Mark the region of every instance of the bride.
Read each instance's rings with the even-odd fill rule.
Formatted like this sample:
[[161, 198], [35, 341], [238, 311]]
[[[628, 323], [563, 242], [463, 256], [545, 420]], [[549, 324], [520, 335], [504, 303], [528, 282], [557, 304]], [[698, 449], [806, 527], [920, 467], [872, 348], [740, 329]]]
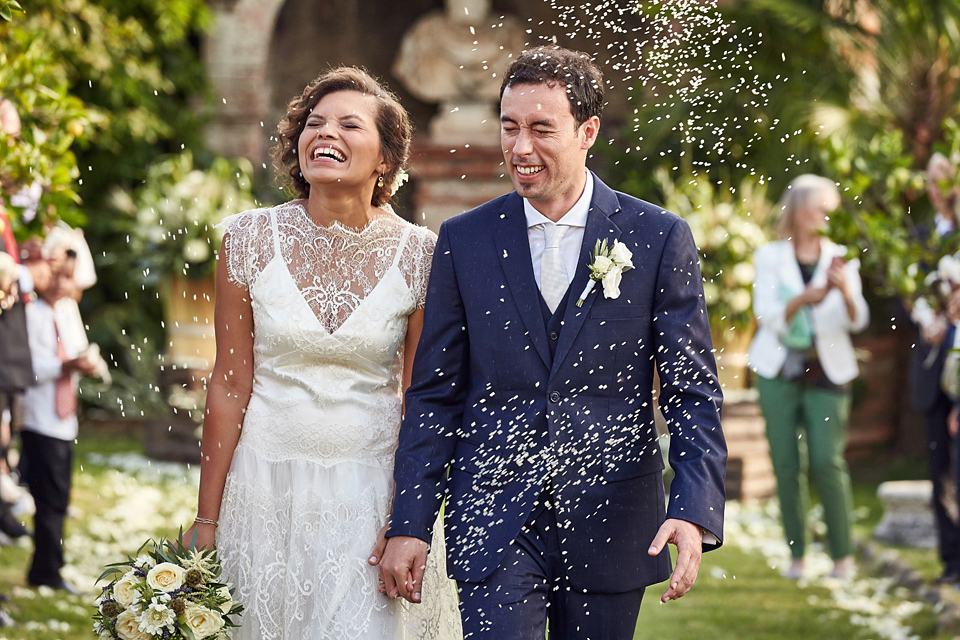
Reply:
[[454, 583], [444, 576], [442, 539], [435, 540], [424, 584], [424, 605], [416, 606], [380, 595], [373, 548], [379, 549], [391, 506], [393, 457], [402, 410], [402, 392], [409, 383], [412, 362], [422, 326], [423, 306], [435, 238], [431, 231], [400, 219], [388, 205], [395, 179], [407, 161], [412, 130], [407, 113], [393, 96], [362, 70], [343, 67], [322, 74], [289, 103], [273, 153], [278, 167], [289, 175], [300, 198], [275, 207], [248, 211], [228, 218], [218, 263], [215, 319], [217, 355], [207, 394], [197, 518], [184, 539], [196, 534], [198, 547], [217, 544], [226, 578], [234, 584], [245, 610], [234, 640], [461, 638]]

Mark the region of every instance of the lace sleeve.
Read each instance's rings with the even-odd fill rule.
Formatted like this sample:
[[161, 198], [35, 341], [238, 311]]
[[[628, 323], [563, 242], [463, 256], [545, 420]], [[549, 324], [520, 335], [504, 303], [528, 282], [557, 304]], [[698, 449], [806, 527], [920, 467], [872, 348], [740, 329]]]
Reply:
[[262, 268], [267, 248], [273, 248], [269, 243], [271, 236], [269, 225], [269, 215], [266, 210], [258, 209], [232, 215], [221, 221], [216, 228], [224, 230], [221, 251], [229, 282], [248, 289]]
[[413, 288], [416, 298], [417, 309], [421, 309], [424, 307], [432, 260], [437, 238], [436, 234], [421, 226], [412, 233], [411, 240], [417, 240], [414, 244], [415, 252], [415, 267], [413, 271]]

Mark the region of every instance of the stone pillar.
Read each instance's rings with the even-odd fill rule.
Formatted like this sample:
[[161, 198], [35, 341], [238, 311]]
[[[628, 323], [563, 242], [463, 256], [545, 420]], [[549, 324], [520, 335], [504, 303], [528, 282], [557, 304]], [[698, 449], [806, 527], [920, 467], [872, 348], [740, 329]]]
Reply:
[[472, 208], [512, 190], [511, 182], [502, 169], [503, 157], [498, 146], [461, 145], [452, 148], [448, 145], [440, 145], [424, 140], [415, 143], [411, 156], [411, 172], [413, 180], [416, 217], [414, 221], [427, 227], [436, 232], [442, 222], [452, 216]]
[[214, 116], [206, 127], [206, 138], [212, 149], [225, 156], [241, 156], [256, 161], [265, 156], [263, 128], [260, 123], [267, 117], [269, 106], [269, 92], [263, 89], [271, 85], [265, 77], [277, 14], [286, 0], [221, 0], [213, 3], [215, 18], [203, 48], [204, 60], [218, 104]]
[[878, 488], [878, 496], [883, 504], [883, 516], [874, 531], [874, 537], [886, 543], [902, 545], [915, 548], [936, 548], [937, 537], [932, 504], [932, 483], [928, 480], [909, 480], [883, 482]]

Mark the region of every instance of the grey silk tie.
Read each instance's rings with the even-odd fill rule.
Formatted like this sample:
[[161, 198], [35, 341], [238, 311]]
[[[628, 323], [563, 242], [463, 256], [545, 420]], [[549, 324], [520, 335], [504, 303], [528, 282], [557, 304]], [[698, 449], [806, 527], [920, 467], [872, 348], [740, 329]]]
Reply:
[[560, 250], [560, 242], [569, 228], [569, 225], [544, 225], [545, 239], [545, 247], [541, 259], [541, 293], [551, 312], [555, 312], [569, 285], [569, 281]]

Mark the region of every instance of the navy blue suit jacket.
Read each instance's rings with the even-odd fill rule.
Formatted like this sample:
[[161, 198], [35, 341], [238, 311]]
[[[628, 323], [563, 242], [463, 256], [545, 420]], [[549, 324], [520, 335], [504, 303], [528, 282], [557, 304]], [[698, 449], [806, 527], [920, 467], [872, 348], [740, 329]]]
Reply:
[[[431, 529], [444, 497], [448, 571], [454, 580], [481, 581], [500, 564], [548, 479], [556, 507], [568, 577], [575, 588], [599, 592], [623, 592], [665, 580], [671, 571], [668, 551], [653, 559], [645, 552], [665, 517], [686, 519], [722, 537], [726, 449], [720, 425], [721, 392], [718, 384], [696, 250], [688, 225], [674, 214], [609, 188], [597, 178], [578, 265], [560, 332], [548, 336], [533, 271], [521, 198], [514, 192], [446, 221], [440, 229], [426, 300], [424, 326], [407, 395], [395, 466], [396, 493], [388, 536], [407, 535], [430, 541]], [[635, 269], [623, 273], [620, 298], [606, 299], [599, 283], [580, 308], [574, 303], [588, 280], [587, 264], [597, 239], [620, 240], [632, 251]], [[662, 476], [663, 462], [655, 426], [652, 392], [656, 365], [661, 383], [659, 402], [671, 430], [670, 461], [674, 471], [669, 508], [665, 508]]]

